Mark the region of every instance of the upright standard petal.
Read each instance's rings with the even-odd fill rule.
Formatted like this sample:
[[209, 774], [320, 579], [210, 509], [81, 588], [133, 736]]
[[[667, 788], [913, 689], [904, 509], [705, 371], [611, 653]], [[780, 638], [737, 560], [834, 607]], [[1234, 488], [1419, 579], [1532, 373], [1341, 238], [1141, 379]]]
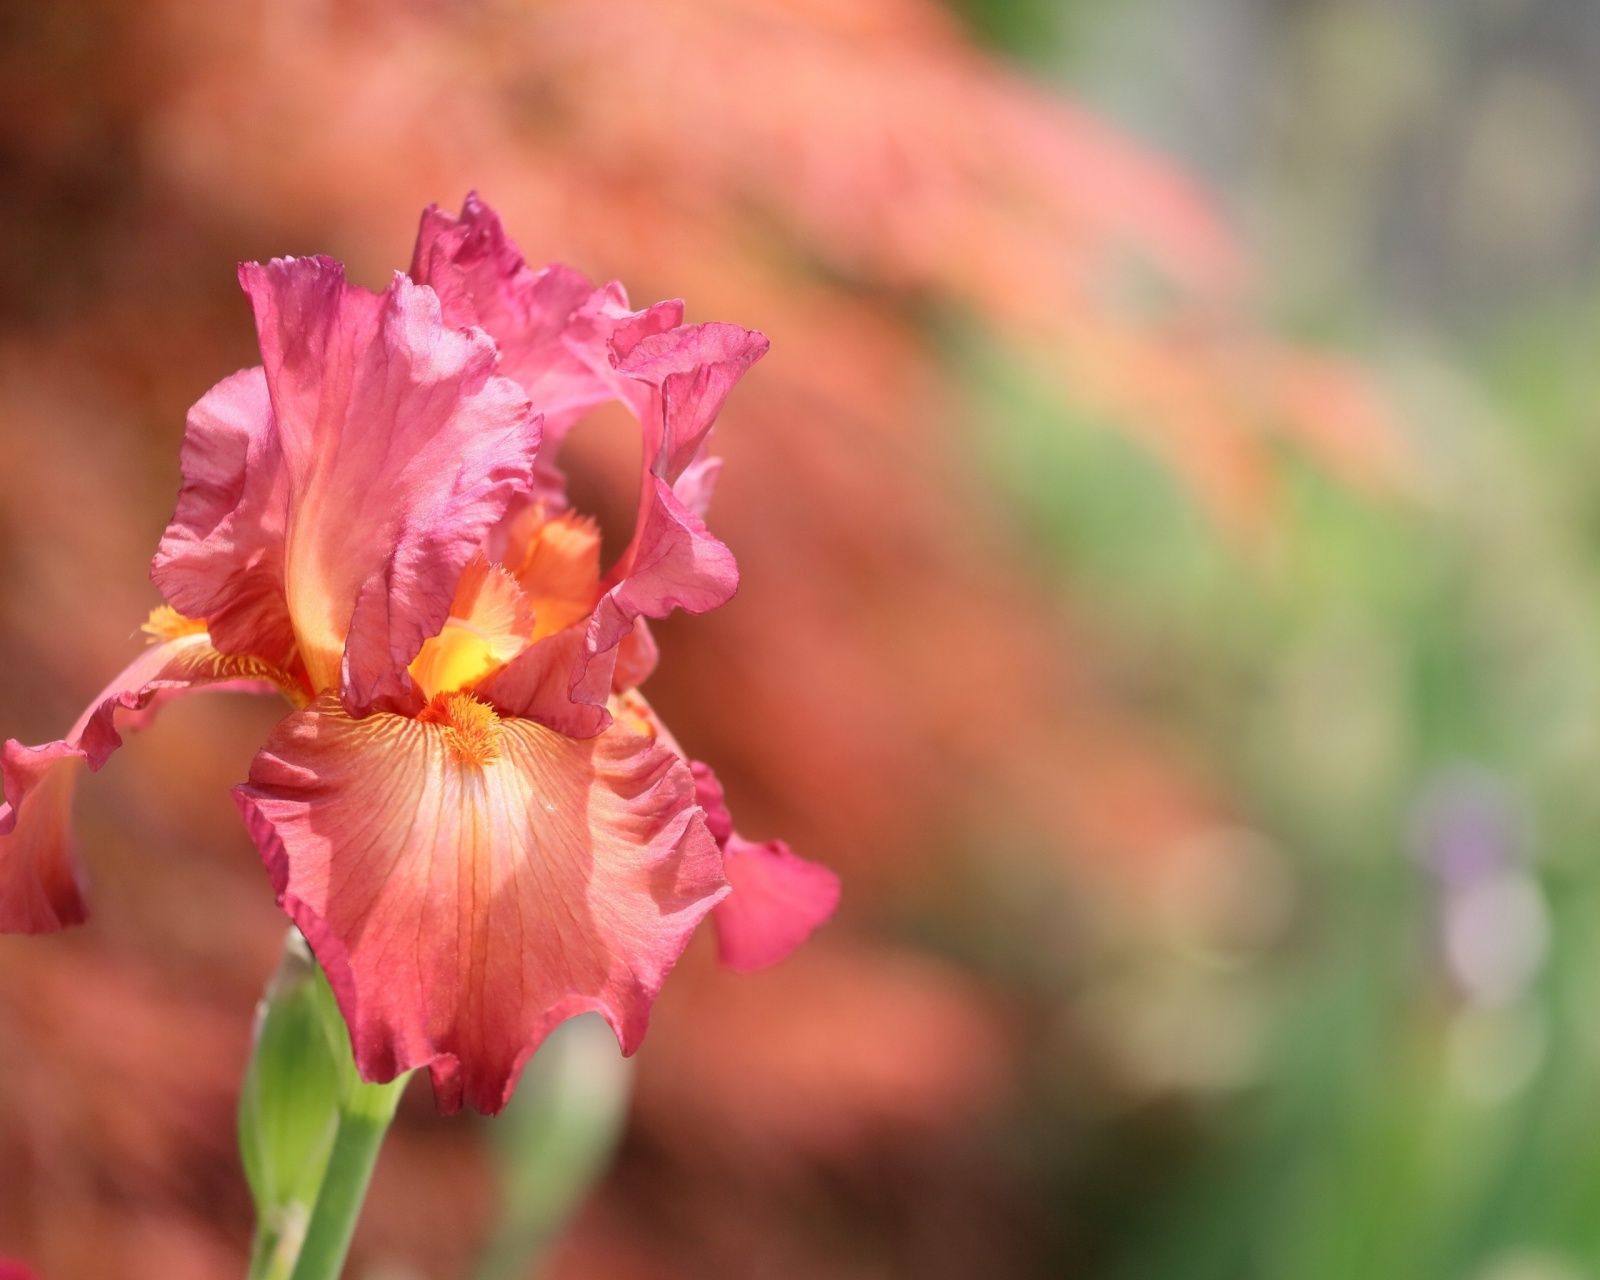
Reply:
[[829, 868], [796, 856], [782, 840], [754, 844], [735, 833], [720, 784], [708, 765], [695, 761], [692, 765], [698, 801], [705, 813], [708, 828], [724, 851], [724, 872], [732, 891], [714, 909], [721, 963], [737, 972], [752, 972], [778, 963], [805, 941], [836, 909], [842, 892], [838, 876]]
[[296, 644], [284, 589], [284, 541], [288, 494], [264, 371], [257, 366], [220, 381], [189, 411], [180, 461], [182, 484], [175, 513], [152, 563], [151, 577], [167, 602], [186, 616], [205, 619], [214, 645], [224, 653], [249, 654], [286, 666]]
[[163, 700], [184, 692], [205, 687], [262, 693], [283, 692], [294, 698], [299, 691], [288, 675], [258, 659], [218, 653], [203, 630], [189, 630], [149, 647], [96, 697], [63, 740], [33, 748], [10, 740], [0, 750], [6, 803], [0, 803], [0, 932], [50, 932], [85, 919], [83, 867], [70, 828], [72, 793], [81, 765], [97, 771], [121, 743], [120, 730], [143, 727]]
[[305, 933], [328, 975], [350, 1027], [357, 1061], [365, 1078], [384, 1081], [409, 1068], [429, 1065], [441, 1107], [499, 1111], [522, 1064], [557, 1022], [592, 1009], [608, 1019], [626, 1053], [638, 1047], [656, 993], [696, 925], [726, 892], [716, 846], [695, 803], [693, 778], [679, 759], [648, 737], [620, 727], [581, 742], [527, 721], [501, 719], [482, 701], [457, 693], [436, 698], [418, 719], [380, 712], [354, 721], [331, 695], [282, 722], [236, 795], [286, 910]]
[[[634, 537], [607, 577], [608, 588], [595, 609], [587, 639], [585, 660], [613, 662], [615, 649], [632, 630], [635, 619], [663, 617], [676, 608], [701, 613], [725, 604], [737, 590], [738, 569], [730, 551], [708, 531], [696, 509], [704, 511], [717, 468], [703, 453], [707, 436], [731, 388], [769, 348], [765, 336], [728, 324], [702, 324], [649, 333], [646, 326], [620, 327], [610, 344], [617, 371], [644, 394], [634, 397], [644, 436], [644, 461], [639, 510]], [[573, 676], [574, 688], [590, 678], [581, 667]]]
[[[529, 651], [503, 681], [526, 695], [513, 711], [540, 718], [552, 702], [568, 701], [600, 709], [588, 717], [605, 724], [603, 703], [612, 686], [618, 646], [633, 632], [636, 619], [663, 616], [678, 607], [699, 613], [726, 603], [738, 588], [735, 559], [702, 523], [718, 464], [705, 453], [706, 437], [729, 391], [768, 347], [765, 336], [728, 324], [683, 324], [683, 304], [673, 300], [633, 313], [620, 286], [613, 284], [580, 297], [580, 278], [559, 267], [533, 272], [496, 217], [473, 193], [458, 218], [433, 208], [424, 213], [411, 274], [435, 286], [456, 320], [477, 319], [491, 332], [503, 354], [502, 370], [519, 381], [548, 420], [538, 468], [556, 495], [562, 489], [553, 454], [568, 426], [590, 407], [609, 399], [621, 400], [639, 420], [644, 440], [640, 497], [634, 537], [602, 585], [584, 642], [567, 677], [568, 690], [555, 692], [527, 677], [553, 673], [551, 650]], [[516, 535], [509, 523], [494, 532], [495, 556]]]
[[341, 685], [347, 704], [355, 713], [413, 698], [405, 668], [447, 619], [456, 583], [489, 530], [531, 483], [541, 424], [517, 384], [495, 374], [496, 350], [487, 334], [446, 324], [435, 292], [399, 274], [382, 296], [346, 283], [341, 266], [323, 257], [244, 265], [239, 275], [255, 311], [265, 372], [288, 489], [284, 579], [289, 611], [307, 671], [317, 691]]
[[615, 379], [607, 376], [608, 362], [585, 359], [567, 342], [573, 319], [582, 307], [604, 305], [609, 296], [605, 290], [596, 290], [580, 273], [556, 263], [534, 271], [506, 232], [497, 214], [471, 192], [457, 217], [431, 205], [423, 214], [410, 270], [411, 278], [436, 290], [452, 323], [479, 325], [492, 336], [502, 355], [501, 371], [521, 384], [545, 422], [545, 432], [552, 448], [586, 410], [616, 397]]

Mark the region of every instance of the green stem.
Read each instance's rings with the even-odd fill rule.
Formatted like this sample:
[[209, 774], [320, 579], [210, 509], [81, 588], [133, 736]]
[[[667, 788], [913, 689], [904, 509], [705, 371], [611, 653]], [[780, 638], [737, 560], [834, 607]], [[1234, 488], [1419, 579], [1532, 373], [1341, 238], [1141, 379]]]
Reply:
[[344, 1263], [382, 1142], [394, 1115], [406, 1077], [384, 1086], [361, 1085], [341, 1112], [338, 1131], [292, 1275], [292, 1280], [338, 1280]]

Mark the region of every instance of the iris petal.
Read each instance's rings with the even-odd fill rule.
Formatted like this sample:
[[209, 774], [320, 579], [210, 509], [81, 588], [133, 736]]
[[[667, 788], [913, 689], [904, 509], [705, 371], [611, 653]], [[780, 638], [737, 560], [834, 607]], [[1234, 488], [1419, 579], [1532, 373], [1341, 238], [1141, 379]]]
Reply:
[[[641, 1041], [653, 998], [697, 924], [726, 892], [717, 848], [695, 803], [693, 778], [682, 761], [648, 737], [618, 727], [580, 741], [524, 720], [461, 716], [443, 706], [427, 720], [382, 713], [354, 721], [332, 696], [282, 723], [236, 796], [277, 888], [280, 903], [298, 923], [327, 971], [351, 1030], [357, 1061], [366, 1079], [384, 1080], [412, 1067], [430, 1066], [441, 1107], [499, 1111], [523, 1062], [555, 1024], [582, 1011], [597, 1010], [611, 1023], [627, 1053]], [[451, 734], [494, 734], [467, 751]]]
[[83, 896], [84, 874], [70, 826], [73, 787], [83, 764], [97, 771], [121, 743], [120, 730], [144, 727], [162, 702], [179, 694], [203, 688], [298, 695], [298, 687], [284, 674], [263, 661], [220, 654], [204, 631], [191, 631], [147, 648], [93, 700], [65, 738], [38, 748], [9, 741], [0, 750], [6, 803], [0, 803], [0, 932], [50, 932], [87, 918]]

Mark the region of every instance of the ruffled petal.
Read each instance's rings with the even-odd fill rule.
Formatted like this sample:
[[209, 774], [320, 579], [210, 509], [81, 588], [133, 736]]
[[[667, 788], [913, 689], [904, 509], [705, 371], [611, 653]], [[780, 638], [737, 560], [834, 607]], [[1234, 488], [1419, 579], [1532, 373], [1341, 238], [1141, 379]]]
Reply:
[[[647, 325], [620, 325], [609, 342], [616, 369], [643, 395], [632, 397], [644, 432], [644, 473], [635, 536], [607, 577], [608, 589], [594, 610], [587, 638], [585, 663], [613, 663], [616, 646], [631, 632], [636, 618], [660, 618], [679, 607], [698, 614], [725, 604], [737, 591], [738, 571], [731, 551], [710, 533], [694, 508], [707, 505], [716, 464], [703, 453], [708, 434], [729, 392], [746, 371], [768, 351], [765, 336], [728, 324], [699, 324], [654, 331]], [[572, 677], [573, 689], [593, 684], [593, 677], [582, 664]]]
[[714, 488], [722, 467], [722, 458], [714, 456], [701, 456], [689, 465], [673, 484], [673, 492], [681, 504], [702, 520], [708, 515]]
[[[621, 400], [639, 420], [643, 437], [641, 490], [634, 537], [606, 579], [564, 691], [533, 690], [529, 680], [506, 677], [529, 695], [511, 711], [533, 715], [532, 705], [562, 698], [598, 706], [610, 692], [617, 648], [634, 630], [635, 619], [664, 616], [677, 607], [700, 613], [725, 603], [738, 588], [733, 554], [707, 531], [703, 519], [719, 464], [705, 453], [708, 434], [730, 390], [769, 346], [765, 336], [730, 324], [683, 324], [683, 304], [674, 300], [630, 313], [622, 288], [614, 283], [580, 298], [579, 280], [558, 267], [532, 272], [494, 214], [473, 194], [458, 219], [433, 208], [424, 217], [411, 272], [434, 285], [459, 319], [472, 315], [490, 331], [503, 353], [502, 370], [518, 379], [547, 418], [540, 471], [559, 478], [553, 455], [566, 429], [587, 409], [608, 399]], [[516, 553], [517, 530], [507, 521], [489, 537], [490, 554], [509, 563]], [[556, 674], [548, 652], [524, 660], [523, 671]]]
[[502, 355], [501, 371], [521, 384], [537, 411], [544, 415], [546, 436], [551, 448], [587, 410], [615, 397], [614, 380], [606, 376], [605, 361], [586, 360], [567, 346], [566, 337], [574, 317], [583, 306], [605, 306], [610, 297], [605, 290], [596, 291], [580, 273], [555, 263], [535, 272], [506, 233], [498, 216], [471, 192], [458, 218], [431, 205], [423, 214], [410, 272], [412, 279], [431, 286], [439, 295], [453, 324], [478, 324], [492, 336]]
[[706, 438], [728, 394], [749, 368], [766, 354], [770, 344], [764, 335], [727, 323], [679, 325], [665, 332], [638, 335], [624, 326], [612, 337], [611, 348], [618, 372], [636, 384], [650, 388], [649, 409], [640, 417], [645, 433], [647, 468], [672, 483], [699, 457]]
[[447, 325], [436, 293], [399, 274], [382, 296], [346, 283], [341, 266], [324, 257], [245, 264], [239, 274], [255, 311], [265, 373], [289, 489], [284, 584], [302, 658], [318, 691], [341, 684], [346, 702], [355, 713], [414, 697], [405, 668], [446, 620], [461, 572], [515, 497], [530, 489], [540, 424], [517, 384], [495, 374], [496, 350], [486, 333]]
[[478, 699], [457, 695], [433, 702], [419, 719], [380, 713], [354, 721], [331, 696], [284, 721], [258, 758], [237, 799], [277, 889], [280, 903], [304, 932], [326, 970], [351, 1029], [357, 1062], [365, 1078], [384, 1081], [411, 1067], [430, 1066], [440, 1106], [500, 1110], [522, 1064], [554, 1025], [582, 1011], [597, 1010], [611, 1023], [626, 1053], [639, 1046], [656, 993], [696, 925], [726, 892], [717, 849], [695, 804], [693, 778], [679, 759], [648, 737], [617, 727], [591, 740], [574, 740], [527, 721], [500, 720]]
[[505, 715], [528, 719], [573, 738], [590, 738], [605, 731], [612, 721], [606, 704], [611, 691], [616, 649], [606, 661], [594, 661], [588, 651], [586, 627], [575, 626], [531, 644], [522, 654], [476, 687], [475, 692]]
[[645, 481], [646, 492], [638, 529], [624, 559], [611, 575], [615, 582], [597, 604], [590, 625], [589, 650], [598, 657], [617, 646], [638, 617], [661, 618], [679, 607], [693, 613], [707, 612], [729, 601], [738, 589], [738, 568], [731, 551], [708, 531], [702, 520], [681, 503], [663, 477], [648, 475]]
[[[710, 766], [703, 762], [690, 761], [691, 770], [696, 786], [696, 800], [705, 814], [708, 827], [719, 846], [725, 845], [733, 833], [731, 814], [727, 806], [723, 787]], [[681, 753], [674, 740], [669, 739], [669, 744]], [[655, 717], [652, 709], [650, 716]]]
[[221, 652], [249, 654], [286, 666], [296, 643], [285, 596], [283, 555], [288, 496], [264, 371], [258, 366], [222, 380], [197, 402], [188, 414], [180, 462], [182, 482], [176, 510], [152, 564], [152, 578], [165, 599], [187, 616], [206, 619], [213, 643]]
[[636, 619], [631, 630], [619, 644], [612, 679], [613, 690], [619, 693], [638, 688], [654, 671], [659, 659], [659, 649], [645, 618]]
[[163, 700], [199, 688], [298, 695], [292, 679], [263, 661], [218, 653], [203, 630], [181, 635], [148, 648], [97, 696], [64, 739], [38, 748], [7, 740], [0, 752], [6, 802], [0, 805], [0, 932], [50, 932], [85, 919], [82, 866], [70, 828], [72, 792], [81, 765], [97, 771], [121, 743], [120, 731], [144, 726]]
[[768, 967], [787, 957], [836, 911], [841, 893], [839, 877], [828, 867], [797, 857], [782, 840], [758, 844], [743, 839], [734, 830], [723, 789], [709, 766], [695, 761], [691, 766], [696, 786], [696, 800], [704, 812], [708, 829], [724, 851], [724, 873], [731, 886], [731, 893], [714, 909], [721, 963], [737, 972], [749, 972]]

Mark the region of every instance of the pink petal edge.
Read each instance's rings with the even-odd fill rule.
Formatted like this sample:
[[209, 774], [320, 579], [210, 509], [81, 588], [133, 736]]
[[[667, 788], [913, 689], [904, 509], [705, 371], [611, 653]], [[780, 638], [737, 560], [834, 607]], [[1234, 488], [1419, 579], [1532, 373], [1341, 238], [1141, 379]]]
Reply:
[[281, 685], [264, 676], [265, 664], [217, 653], [204, 633], [195, 633], [154, 645], [144, 651], [98, 695], [63, 739], [35, 748], [8, 739], [0, 753], [6, 803], [0, 804], [0, 932], [52, 932], [86, 919], [84, 870], [71, 828], [72, 794], [81, 765], [97, 771], [122, 742], [119, 730], [144, 728], [165, 699], [202, 688], [260, 693], [282, 692]]
[[832, 869], [796, 856], [783, 841], [752, 843], [736, 834], [721, 785], [709, 765], [692, 761], [691, 768], [696, 786], [696, 800], [705, 814], [708, 828], [724, 852], [724, 871], [732, 891], [714, 910], [721, 964], [737, 972], [746, 973], [769, 967], [784, 959], [835, 913], [841, 894], [841, 882]]

